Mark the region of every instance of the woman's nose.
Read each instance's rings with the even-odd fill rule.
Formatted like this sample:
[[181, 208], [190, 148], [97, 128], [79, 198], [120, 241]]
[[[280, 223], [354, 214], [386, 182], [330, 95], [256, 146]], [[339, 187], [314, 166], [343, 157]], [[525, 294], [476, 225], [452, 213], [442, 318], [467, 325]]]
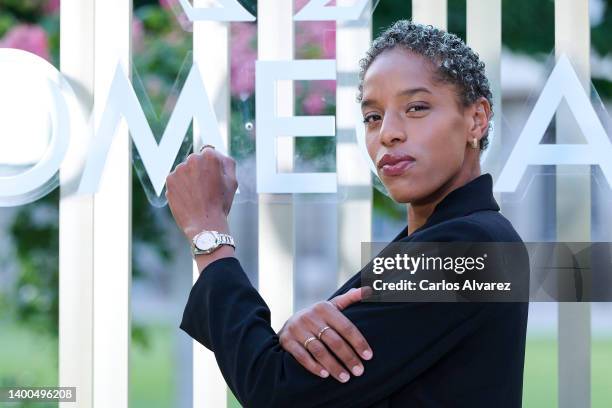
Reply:
[[386, 146], [391, 146], [396, 143], [400, 143], [406, 140], [406, 135], [400, 119], [394, 114], [386, 114], [383, 119], [380, 132], [381, 143]]

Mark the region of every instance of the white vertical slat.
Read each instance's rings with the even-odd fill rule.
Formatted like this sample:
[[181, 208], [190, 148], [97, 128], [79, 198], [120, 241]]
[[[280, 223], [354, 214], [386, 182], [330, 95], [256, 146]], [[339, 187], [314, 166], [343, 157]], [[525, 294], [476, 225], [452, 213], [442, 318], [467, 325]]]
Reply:
[[432, 25], [437, 28], [445, 30], [447, 29], [447, 0], [412, 0], [412, 21], [419, 23]]
[[[193, 62], [197, 63], [217, 118], [222, 138], [229, 151], [229, 127], [230, 109], [229, 70], [229, 23], [212, 21], [194, 21], [193, 26]], [[193, 407], [225, 407], [227, 403], [227, 386], [215, 360], [214, 353], [207, 349], [197, 342], [193, 340]], [[194, 125], [194, 151], [198, 151], [202, 144], [197, 121]], [[194, 0], [194, 7], [211, 7], [210, 1], [206, 0]], [[199, 276], [199, 271], [194, 261], [193, 274], [194, 284]]]
[[[293, 206], [291, 194], [259, 194], [258, 222], [258, 285], [259, 291], [271, 309], [272, 327], [278, 332], [284, 323], [291, 315], [293, 308], [293, 278], [294, 270], [293, 259], [294, 247]], [[294, 55], [293, 0], [259, 0], [258, 5], [258, 60], [292, 60]], [[289, 81], [279, 81], [276, 86], [277, 98], [276, 108], [278, 116], [292, 116], [294, 111], [293, 84]], [[294, 144], [293, 138], [279, 138], [277, 142], [278, 172], [290, 172], [293, 168]]]
[[[372, 190], [370, 169], [367, 163], [363, 161], [356, 139], [355, 126], [359, 125], [359, 117], [355, 117], [355, 100], [358, 84], [359, 60], [365, 56], [371, 42], [372, 31], [371, 26], [371, 5], [369, 5], [359, 21], [337, 21], [336, 36], [337, 84], [336, 106], [337, 142], [336, 162], [338, 182], [338, 196], [341, 201], [338, 206], [338, 283], [342, 284], [351, 276], [361, 269], [361, 242], [371, 241], [372, 223]], [[337, 6], [343, 6], [355, 4], [353, 0], [337, 0]]]
[[[501, 27], [502, 21], [501, 0], [467, 0], [466, 7], [466, 35], [468, 45], [479, 54], [480, 59], [485, 63], [486, 73], [493, 95], [493, 108], [495, 114], [493, 118], [495, 125], [494, 133], [489, 136], [488, 157], [495, 159], [502, 145], [501, 133], [502, 129], [501, 67], [502, 32]], [[488, 166], [489, 160], [481, 172], [490, 172], [495, 180], [497, 173], [492, 166]]]
[[[77, 388], [76, 405], [83, 408], [92, 408], [92, 384], [93, 376], [92, 354], [93, 314], [93, 209], [94, 201], [92, 195], [83, 195], [75, 196], [72, 188], [79, 165], [84, 159], [86, 149], [76, 155], [68, 153], [60, 170], [59, 240], [59, 386], [72, 386]], [[91, 112], [94, 86], [93, 48], [94, 42], [94, 0], [62, 0], [60, 7], [60, 68], [62, 73], [70, 83], [84, 112]], [[92, 134], [71, 134], [71, 138], [80, 138], [82, 143], [86, 145], [91, 138]], [[60, 408], [73, 407], [74, 403], [59, 403]]]
[[[559, 302], [558, 387], [559, 407], [565, 408], [576, 407], [589, 407], [591, 392], [590, 380], [591, 376], [590, 360], [591, 356], [590, 303], [571, 303]], [[582, 241], [587, 242], [591, 240], [591, 183], [590, 166], [567, 166], [557, 166], [556, 187], [556, 197], [557, 241]], [[590, 95], [590, 32], [588, 0], [555, 0], [555, 54], [557, 60], [563, 53], [568, 56], [581, 81], [586, 92]], [[556, 119], [556, 143], [581, 143], [583, 138], [568, 109], [562, 104], [557, 112]], [[574, 174], [563, 174], [571, 171]]]
[[[117, 129], [116, 136], [108, 154], [103, 175], [98, 191], [95, 195], [94, 218], [94, 299], [93, 358], [94, 368], [93, 389], [94, 407], [127, 408], [128, 402], [130, 324], [131, 244], [131, 171], [130, 146], [126, 124], [123, 120]], [[95, 44], [94, 49], [95, 81], [94, 106], [95, 124], [99, 122], [106, 96], [118, 62], [122, 64], [126, 72], [130, 73], [131, 30], [132, 4], [131, 0], [106, 0], [95, 2]]]
[[412, 20], [415, 22], [425, 24], [429, 24], [440, 29], [446, 30], [447, 26], [447, 0], [412, 0]]

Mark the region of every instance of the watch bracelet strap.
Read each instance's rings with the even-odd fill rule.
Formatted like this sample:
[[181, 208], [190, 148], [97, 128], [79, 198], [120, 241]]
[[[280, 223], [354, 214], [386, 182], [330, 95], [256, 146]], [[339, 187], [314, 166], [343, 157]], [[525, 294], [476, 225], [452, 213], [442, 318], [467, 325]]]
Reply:
[[194, 255], [209, 254], [213, 252], [217, 249], [222, 245], [231, 245], [235, 250], [235, 244], [232, 236], [228, 234], [217, 232], [219, 231], [212, 231], [218, 239], [218, 245], [213, 251], [209, 252], [205, 251], [206, 250], [201, 250], [195, 246], [192, 241], [192, 254]]
[[217, 232], [217, 235], [219, 239], [219, 243], [229, 245], [235, 248], [235, 244], [233, 238], [233, 237], [228, 234], [220, 233]]

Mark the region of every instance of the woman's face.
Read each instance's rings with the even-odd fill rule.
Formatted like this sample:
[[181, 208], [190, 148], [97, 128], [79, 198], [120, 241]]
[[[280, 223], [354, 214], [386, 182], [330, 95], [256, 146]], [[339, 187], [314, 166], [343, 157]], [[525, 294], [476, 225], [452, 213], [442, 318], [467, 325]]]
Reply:
[[[366, 71], [363, 82], [362, 112], [366, 130], [366, 142], [369, 155], [376, 165], [379, 177], [395, 201], [402, 203], [415, 203], [428, 198], [460, 171], [464, 163], [469, 147], [468, 143], [473, 137], [468, 130], [474, 126], [470, 113], [461, 107], [455, 86], [435, 80], [433, 75], [435, 68], [426, 58], [402, 48], [396, 47], [377, 56]], [[382, 166], [386, 160], [388, 165]]]

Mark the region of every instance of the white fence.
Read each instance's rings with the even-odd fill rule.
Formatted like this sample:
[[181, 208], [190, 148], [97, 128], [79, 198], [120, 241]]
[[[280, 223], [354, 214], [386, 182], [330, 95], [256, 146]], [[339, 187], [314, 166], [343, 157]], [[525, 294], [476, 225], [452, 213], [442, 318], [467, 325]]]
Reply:
[[[130, 228], [130, 155], [127, 125], [122, 124], [108, 156], [104, 178], [96, 194], [77, 196], [62, 194], [60, 205], [60, 386], [77, 386], [80, 407], [128, 407], [128, 357], [130, 337]], [[349, 198], [338, 204], [338, 281], [342, 282], [359, 269], [360, 241], [370, 241], [372, 200], [369, 170], [354, 165], [360, 155], [355, 140], [352, 109], [359, 59], [367, 49], [371, 33], [370, 13], [366, 10], [361, 19], [337, 19], [337, 111], [336, 120], [338, 189]], [[129, 69], [132, 7], [130, 0], [61, 0], [61, 72], [70, 80], [86, 112], [95, 106], [94, 115], [99, 122], [103, 99], [118, 62]], [[273, 312], [273, 327], [278, 330], [292, 313], [293, 297], [293, 196], [259, 194], [259, 289]], [[589, 407], [590, 400], [590, 304], [559, 304], [559, 403], [561, 407]], [[198, 63], [220, 125], [222, 136], [227, 143], [229, 132], [229, 22], [194, 20], [194, 62]], [[485, 60], [494, 92], [496, 109], [500, 113], [501, 0], [467, 0], [467, 41]], [[555, 44], [557, 56], [568, 54], [586, 89], [590, 82], [588, 0], [555, 0]], [[260, 61], [293, 60], [293, 38], [294, 12], [291, 0], [258, 0], [258, 57]], [[571, 207], [575, 217], [571, 220], [561, 217], [564, 209], [558, 208], [558, 241], [590, 241], [590, 181], [584, 177], [576, 177], [573, 183], [558, 183], [557, 202]], [[211, 352], [194, 342], [194, 407], [220, 407], [226, 404], [226, 386]], [[412, 16], [415, 21], [446, 27], [446, 0], [412, 0]], [[276, 105], [280, 115], [291, 115], [293, 111], [292, 86], [279, 83]], [[558, 115], [558, 141], [571, 142], [576, 132], [563, 122], [565, 115]], [[293, 141], [282, 140], [278, 143], [279, 157], [292, 158]], [[490, 149], [493, 157], [504, 139], [499, 125]], [[358, 7], [369, 2], [360, 0], [338, 0], [339, 6]], [[350, 17], [349, 9], [343, 8], [341, 13], [318, 13], [323, 18]], [[79, 163], [77, 158], [63, 162], [61, 174], [66, 174]], [[285, 160], [278, 165], [284, 170], [291, 170], [292, 162]], [[225, 0], [226, 14], [231, 14], [233, 0]], [[194, 0], [196, 8], [210, 6], [207, 1]], [[70, 180], [62, 176], [61, 187], [64, 193]], [[409, 15], [409, 10], [398, 10], [398, 15]], [[93, 135], [73, 135], [87, 140]], [[313, 5], [327, 2], [311, 1]]]

